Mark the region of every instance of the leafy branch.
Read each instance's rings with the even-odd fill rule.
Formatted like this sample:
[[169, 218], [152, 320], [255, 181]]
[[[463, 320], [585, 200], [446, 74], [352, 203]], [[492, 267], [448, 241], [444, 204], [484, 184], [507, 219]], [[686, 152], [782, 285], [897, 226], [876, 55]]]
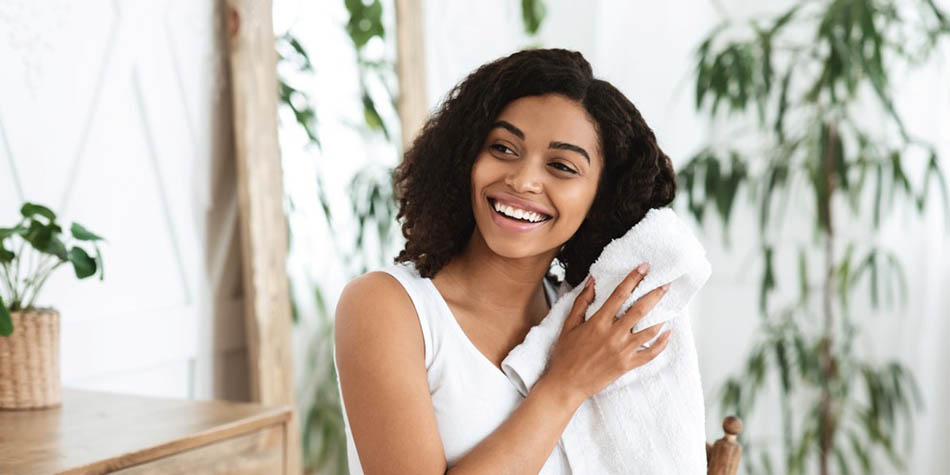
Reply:
[[[905, 465], [895, 440], [898, 427], [912, 428], [914, 411], [923, 406], [912, 372], [896, 361], [874, 364], [864, 361], [851, 350], [859, 328], [851, 313], [854, 293], [866, 283], [872, 310], [906, 304], [907, 280], [897, 256], [870, 240], [880, 229], [883, 216], [900, 201], [922, 215], [931, 196], [933, 181], [939, 188], [946, 226], [950, 226], [950, 193], [934, 146], [911, 135], [894, 104], [889, 73], [898, 64], [923, 65], [940, 41], [950, 35], [948, 15], [928, 0], [899, 5], [891, 0], [816, 0], [801, 2], [778, 15], [741, 24], [724, 21], [701, 42], [696, 51], [696, 109], [725, 125], [753, 124], [742, 132], [702, 148], [678, 171], [688, 212], [701, 224], [709, 207], [724, 225], [724, 242], [729, 245], [728, 225], [739, 196], [744, 194], [755, 208], [760, 240], [759, 312], [762, 317], [760, 335], [739, 375], [726, 380], [720, 398], [723, 411], [750, 414], [770, 371], [779, 382], [785, 471], [791, 474], [804, 473], [807, 463], [816, 461], [820, 474], [828, 474], [832, 463], [844, 474], [857, 467], [870, 474], [874, 451], [882, 451], [896, 468]], [[790, 206], [813, 218], [811, 242], [791, 246], [781, 230]], [[745, 465], [750, 474], [775, 470], [769, 447], [752, 446]], [[798, 296], [779, 307], [771, 299], [782, 283], [780, 276], [797, 273]], [[876, 106], [886, 120], [883, 133], [873, 133], [864, 120], [867, 106]], [[860, 239], [843, 236], [839, 227], [844, 217], [869, 227]], [[797, 253], [794, 272], [781, 272], [776, 265], [782, 252]], [[915, 186], [908, 174], [912, 166], [925, 170]], [[805, 414], [792, 416], [802, 406]]]

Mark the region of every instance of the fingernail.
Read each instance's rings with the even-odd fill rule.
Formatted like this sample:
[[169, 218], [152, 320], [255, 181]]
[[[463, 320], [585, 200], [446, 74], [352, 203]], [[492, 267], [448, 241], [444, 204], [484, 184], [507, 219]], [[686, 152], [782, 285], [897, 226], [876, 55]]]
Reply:
[[667, 292], [669, 289], [671, 284], [669, 283], [665, 283], [667, 284], [663, 284], [661, 287], [663, 291], [663, 292]]
[[646, 275], [646, 274], [649, 270], [650, 266], [648, 262], [645, 262], [641, 264], [636, 268], [636, 271], [642, 275]]
[[592, 285], [593, 281], [593, 275], [589, 276], [585, 285], [585, 289], [589, 288]]

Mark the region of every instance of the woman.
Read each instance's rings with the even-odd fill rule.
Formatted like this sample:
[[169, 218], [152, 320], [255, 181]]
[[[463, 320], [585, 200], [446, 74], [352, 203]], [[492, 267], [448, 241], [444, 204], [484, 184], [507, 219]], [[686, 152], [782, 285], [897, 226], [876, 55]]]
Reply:
[[590, 285], [577, 297], [570, 317], [565, 322], [544, 375], [523, 399], [500, 369], [502, 360], [546, 314], [556, 297], [549, 272], [553, 264], [562, 267], [567, 285], [579, 285], [603, 247], [642, 219], [649, 209], [668, 205], [676, 194], [672, 165], [634, 105], [609, 83], [593, 78], [590, 65], [578, 52], [552, 49], [520, 51], [480, 67], [456, 86], [428, 121], [393, 175], [405, 245], [393, 266], [358, 277], [345, 287], [336, 309], [335, 356], [346, 423], [350, 474], [537, 473], [549, 458], [563, 457], [556, 442], [580, 404], [619, 376], [652, 360], [667, 346], [669, 330], [647, 349], [637, 349], [658, 335], [659, 325], [632, 334], [630, 330], [666, 292], [663, 286], [645, 295], [619, 319], [612, 318], [648, 270], [648, 262], [635, 268], [586, 323], [583, 317], [594, 294]]

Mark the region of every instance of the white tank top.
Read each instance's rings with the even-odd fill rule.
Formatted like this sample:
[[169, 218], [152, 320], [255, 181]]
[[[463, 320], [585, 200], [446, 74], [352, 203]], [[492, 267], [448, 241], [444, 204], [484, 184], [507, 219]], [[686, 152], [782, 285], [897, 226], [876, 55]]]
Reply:
[[[428, 385], [448, 467], [453, 465], [505, 421], [524, 399], [500, 369], [477, 349], [461, 328], [443, 297], [430, 279], [422, 278], [411, 263], [399, 263], [380, 269], [396, 278], [406, 290], [416, 310], [423, 334]], [[337, 386], [344, 418], [349, 471], [350, 475], [363, 475], [345, 408], [339, 382]], [[545, 473], [570, 474], [568, 463], [559, 442], [545, 464]], [[545, 292], [550, 306], [556, 300], [556, 290], [543, 278]], [[333, 364], [336, 370], [335, 351]]]

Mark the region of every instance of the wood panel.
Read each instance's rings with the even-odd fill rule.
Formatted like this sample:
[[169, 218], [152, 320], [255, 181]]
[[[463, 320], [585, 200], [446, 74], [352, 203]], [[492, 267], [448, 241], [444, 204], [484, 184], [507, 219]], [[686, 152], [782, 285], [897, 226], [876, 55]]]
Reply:
[[[227, 0], [226, 5], [233, 114], [242, 246], [249, 375], [251, 398], [264, 404], [287, 404], [294, 408], [294, 392], [292, 358], [290, 293], [285, 261], [287, 254], [287, 224], [283, 209], [282, 175], [277, 133], [277, 100], [276, 55], [272, 21], [271, 0]], [[289, 473], [300, 473], [300, 452], [295, 419], [291, 419], [288, 434], [287, 466]]]
[[150, 462], [114, 472], [121, 475], [148, 475], [152, 474], [171, 475], [188, 475], [221, 474], [239, 475], [266, 474], [284, 474], [284, 436], [283, 425], [267, 427], [248, 434], [238, 436]]
[[396, 0], [396, 21], [397, 55], [396, 67], [399, 86], [399, 94], [397, 98], [397, 110], [401, 124], [402, 151], [406, 151], [425, 122], [428, 112], [426, 89], [424, 13], [422, 0]]

